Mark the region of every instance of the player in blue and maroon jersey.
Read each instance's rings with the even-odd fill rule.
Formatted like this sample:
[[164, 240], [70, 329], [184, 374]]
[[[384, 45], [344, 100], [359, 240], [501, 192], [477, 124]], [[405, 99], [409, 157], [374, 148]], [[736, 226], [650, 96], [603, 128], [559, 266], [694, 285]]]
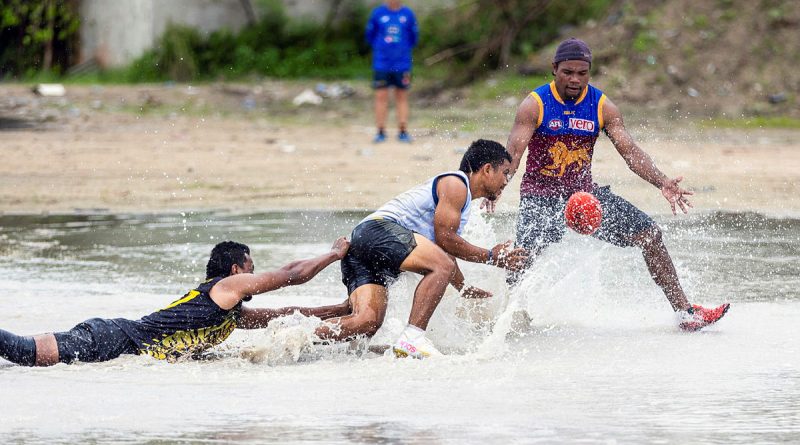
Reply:
[[565, 230], [564, 207], [571, 194], [578, 191], [593, 193], [600, 202], [603, 210], [602, 222], [594, 237], [621, 247], [635, 246], [641, 249], [650, 274], [664, 292], [672, 307], [680, 316], [680, 328], [693, 331], [720, 320], [730, 306], [726, 303], [712, 310], [690, 304], [682, 288], [670, 256], [662, 240], [662, 232], [651, 218], [629, 202], [611, 192], [609, 186], [601, 187], [592, 182], [591, 170], [594, 145], [602, 129], [633, 172], [659, 189], [670, 204], [674, 215], [679, 207], [685, 214], [691, 205], [687, 197], [693, 193], [678, 186], [683, 177], [669, 178], [657, 168], [651, 157], [637, 145], [625, 127], [621, 112], [600, 90], [589, 84], [592, 55], [587, 43], [572, 37], [559, 44], [552, 65], [555, 80], [536, 89], [520, 104], [508, 142], [508, 149], [513, 158], [512, 172], [516, 171], [527, 147], [529, 153], [521, 187], [520, 209], [517, 224], [516, 244], [531, 251], [531, 260], [547, 246], [561, 240]]

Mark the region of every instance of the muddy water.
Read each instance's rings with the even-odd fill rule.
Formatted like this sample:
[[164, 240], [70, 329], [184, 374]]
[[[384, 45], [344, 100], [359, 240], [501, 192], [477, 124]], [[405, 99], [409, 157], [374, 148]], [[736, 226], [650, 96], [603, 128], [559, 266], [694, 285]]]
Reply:
[[[710, 305], [731, 301], [732, 309], [718, 325], [697, 334], [680, 333], [665, 298], [649, 278], [638, 250], [617, 248], [574, 234], [545, 252], [516, 291], [507, 291], [502, 272], [479, 264], [462, 266], [471, 283], [496, 293], [492, 300], [476, 303], [462, 300], [450, 290], [430, 324], [429, 336], [447, 355], [441, 359], [422, 361], [400, 360], [367, 351], [362, 344], [331, 347], [314, 346], [309, 339], [314, 320], [300, 320], [258, 331], [234, 333], [212, 361], [169, 364], [131, 355], [111, 362], [36, 369], [17, 367], [0, 360], [0, 433], [6, 442], [66, 442], [423, 443], [550, 443], [554, 442], [623, 443], [724, 443], [791, 442], [800, 437], [800, 301], [800, 221], [744, 213], [658, 218], [684, 285], [693, 302]], [[335, 237], [347, 233], [363, 214], [298, 212], [254, 214], [0, 216], [0, 328], [23, 334], [64, 330], [91, 316], [139, 318], [182, 295], [203, 277], [205, 262], [213, 244], [228, 238], [250, 244], [258, 271], [324, 252]], [[343, 301], [345, 293], [336, 264], [308, 284], [255, 297], [251, 305], [325, 304]], [[404, 276], [391, 288], [388, 318], [372, 344], [391, 343], [405, 323], [416, 279]], [[509, 214], [489, 219], [474, 216], [465, 235], [475, 243], [489, 246], [510, 236], [514, 222]], [[519, 324], [525, 312], [531, 323]]]

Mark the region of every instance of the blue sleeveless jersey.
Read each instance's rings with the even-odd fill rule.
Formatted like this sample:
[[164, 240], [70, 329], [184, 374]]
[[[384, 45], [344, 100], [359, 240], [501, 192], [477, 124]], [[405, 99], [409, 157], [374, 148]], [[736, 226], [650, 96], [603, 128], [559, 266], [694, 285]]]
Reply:
[[568, 196], [577, 191], [591, 192], [593, 187], [591, 172], [591, 164], [595, 142], [604, 124], [602, 116], [606, 96], [598, 88], [588, 85], [577, 99], [573, 100], [562, 99], [556, 90], [555, 82], [536, 88], [531, 94], [538, 104], [539, 115], [535, 131], [528, 144], [528, 155], [525, 173], [522, 180], [521, 189], [521, 196]]

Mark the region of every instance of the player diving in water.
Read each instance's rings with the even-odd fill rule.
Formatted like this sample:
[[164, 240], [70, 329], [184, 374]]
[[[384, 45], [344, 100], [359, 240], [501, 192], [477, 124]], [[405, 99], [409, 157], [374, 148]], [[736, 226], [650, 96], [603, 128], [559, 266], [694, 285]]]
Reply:
[[225, 341], [235, 328], [254, 329], [266, 327], [269, 321], [289, 312], [265, 308], [249, 308], [242, 304], [253, 296], [287, 286], [305, 283], [329, 265], [343, 258], [349, 247], [349, 242], [343, 237], [336, 240], [329, 252], [314, 258], [291, 262], [277, 270], [254, 274], [254, 265], [248, 246], [231, 241], [219, 243], [213, 249], [206, 267], [206, 280], [179, 299], [162, 309], [135, 321], [121, 318], [112, 319], [92, 318], [65, 332], [49, 333], [32, 336], [20, 336], [0, 329], [0, 357], [20, 365], [29, 366], [48, 366], [60, 363], [108, 361], [124, 354], [146, 354], [158, 359], [173, 360], [187, 356], [194, 356]]

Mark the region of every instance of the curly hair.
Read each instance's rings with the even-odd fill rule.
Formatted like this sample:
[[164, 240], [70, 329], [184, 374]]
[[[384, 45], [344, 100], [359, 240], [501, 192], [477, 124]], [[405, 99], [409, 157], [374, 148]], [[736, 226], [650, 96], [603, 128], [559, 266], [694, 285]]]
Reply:
[[248, 246], [243, 244], [232, 241], [226, 241], [218, 243], [212, 250], [210, 257], [206, 267], [206, 279], [221, 277], [226, 277], [230, 275], [232, 266], [236, 264], [243, 268], [246, 259], [245, 255], [249, 254], [250, 250]]
[[472, 143], [463, 156], [459, 169], [463, 172], [468, 174], [479, 171], [484, 165], [488, 163], [495, 168], [506, 161], [511, 162], [512, 160], [511, 156], [501, 144], [492, 140], [479, 139]]

